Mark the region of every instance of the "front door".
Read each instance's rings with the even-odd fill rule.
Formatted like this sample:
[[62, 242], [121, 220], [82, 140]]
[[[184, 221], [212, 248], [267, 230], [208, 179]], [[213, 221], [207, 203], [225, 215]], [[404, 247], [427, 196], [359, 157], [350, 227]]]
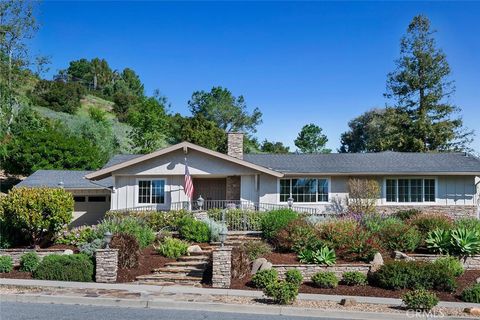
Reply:
[[201, 195], [204, 200], [226, 200], [226, 178], [194, 178], [193, 181], [194, 189], [194, 193], [193, 200], [196, 200]]

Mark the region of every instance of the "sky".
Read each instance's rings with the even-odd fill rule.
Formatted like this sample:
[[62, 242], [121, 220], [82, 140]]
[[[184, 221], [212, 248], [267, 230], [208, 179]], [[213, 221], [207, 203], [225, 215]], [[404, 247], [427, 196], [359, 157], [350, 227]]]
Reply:
[[189, 115], [187, 102], [195, 90], [209, 90], [214, 86], [225, 86], [235, 95], [243, 95], [250, 110], [258, 106], [263, 113], [263, 121], [256, 134], [260, 141], [264, 139], [283, 142], [295, 151], [294, 141], [303, 125], [313, 122], [323, 129], [329, 140], [327, 147], [336, 150], [340, 145], [340, 134], [348, 129], [348, 121], [374, 107], [382, 107], [391, 102], [384, 98], [387, 73], [395, 69], [394, 61], [399, 57], [399, 42], [412, 18], [418, 14], [427, 14], [437, 32], [437, 45], [446, 53], [457, 91], [450, 101], [461, 108], [465, 126], [478, 132], [472, 147], [480, 151], [480, 68], [480, 2], [215, 2], [97, 2], [93, 1], [75, 2], [44, 1], [38, 6], [38, 16], [41, 27], [32, 43], [33, 53], [50, 56], [52, 63], [46, 77], [50, 78], [59, 70], [67, 67], [69, 61], [84, 58], [104, 57], [114, 69], [132, 68], [139, 74], [149, 96], [157, 88], [171, 103], [171, 111]]

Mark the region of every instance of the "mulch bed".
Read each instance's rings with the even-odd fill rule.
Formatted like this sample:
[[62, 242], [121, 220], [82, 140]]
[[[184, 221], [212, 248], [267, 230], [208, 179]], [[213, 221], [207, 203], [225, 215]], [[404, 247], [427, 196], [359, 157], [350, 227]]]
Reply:
[[117, 282], [131, 282], [135, 281], [137, 276], [144, 275], [152, 273], [153, 269], [164, 267], [166, 263], [175, 261], [175, 259], [166, 258], [158, 254], [153, 247], [154, 246], [150, 246], [140, 251], [139, 264], [137, 268], [125, 269], [118, 269]]
[[[300, 287], [299, 292], [302, 293], [337, 295], [352, 296], [367, 296], [393, 298], [400, 298], [407, 290], [390, 290], [369, 286], [352, 286], [340, 285], [334, 289], [315, 288], [311, 282], [306, 282]], [[461, 302], [460, 295], [463, 289], [475, 283], [476, 279], [480, 277], [480, 270], [467, 270], [464, 274], [457, 279], [458, 288], [457, 288], [456, 292], [452, 293], [437, 291], [435, 292], [441, 301], [454, 301]], [[252, 286], [250, 281], [252, 277], [248, 277], [240, 280], [238, 279], [232, 279], [231, 287], [232, 289], [253, 290], [259, 290]]]
[[19, 271], [19, 267], [15, 267], [13, 271], [8, 273], [0, 273], [0, 278], [6, 278], [25, 279], [32, 279], [32, 274], [29, 272], [25, 272]]

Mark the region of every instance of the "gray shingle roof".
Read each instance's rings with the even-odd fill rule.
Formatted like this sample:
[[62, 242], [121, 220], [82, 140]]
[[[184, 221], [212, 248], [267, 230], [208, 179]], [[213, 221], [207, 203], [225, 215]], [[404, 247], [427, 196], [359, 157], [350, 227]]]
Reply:
[[98, 181], [92, 182], [84, 178], [85, 175], [94, 171], [57, 170], [38, 170], [17, 185], [19, 187], [23, 186], [28, 187], [39, 187], [43, 186], [48, 187], [58, 187], [60, 182], [63, 182], [64, 189], [102, 189], [112, 187], [113, 182], [111, 177]]
[[465, 153], [412, 153], [390, 152], [381, 152], [379, 153], [362, 153], [350, 154], [346, 153], [318, 154], [244, 154], [244, 160], [278, 171], [286, 173], [292, 172], [300, 173], [383, 173], [387, 172], [398, 173], [434, 172], [443, 173], [452, 173], [471, 172], [480, 173], [480, 159], [470, 155], [466, 156]]
[[138, 157], [143, 156], [143, 154], [117, 154], [119, 155], [114, 155], [107, 163], [103, 168], [106, 168], [120, 163], [134, 159]]

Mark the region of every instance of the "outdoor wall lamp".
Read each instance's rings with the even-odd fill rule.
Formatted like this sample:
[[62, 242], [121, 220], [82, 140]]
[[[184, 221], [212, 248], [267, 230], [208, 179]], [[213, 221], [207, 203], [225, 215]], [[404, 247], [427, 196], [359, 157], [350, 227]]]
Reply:
[[112, 233], [110, 231], [106, 231], [104, 235], [105, 247], [107, 249], [109, 249], [109, 245], [112, 239]]
[[294, 200], [292, 196], [290, 194], [290, 196], [287, 200], [287, 201], [289, 208], [292, 208]]
[[205, 200], [203, 199], [201, 195], [200, 195], [198, 199], [197, 200], [197, 204], [200, 210], [202, 210], [204, 203]]

